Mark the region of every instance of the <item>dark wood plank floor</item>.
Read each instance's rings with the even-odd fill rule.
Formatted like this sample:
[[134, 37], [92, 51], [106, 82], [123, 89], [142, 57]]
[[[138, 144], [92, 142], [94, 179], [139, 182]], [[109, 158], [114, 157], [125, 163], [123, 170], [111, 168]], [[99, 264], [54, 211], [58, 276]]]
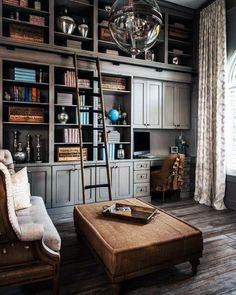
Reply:
[[[198, 227], [203, 231], [204, 239], [204, 253], [197, 276], [192, 277], [190, 263], [185, 263], [143, 277], [130, 280], [124, 284], [123, 294], [132, 295], [166, 295], [207, 295], [236, 294], [236, 212], [228, 210], [222, 211], [216, 211], [206, 206], [197, 204], [192, 200], [182, 200], [177, 202], [168, 203], [160, 206], [173, 214]], [[97, 261], [82, 240], [78, 239], [74, 231], [73, 222], [56, 225], [62, 238], [61, 263], [61, 295], [76, 294], [83, 294], [110, 295], [111, 291], [109, 281], [102, 267]], [[16, 295], [37, 294], [43, 295], [50, 294], [50, 283], [41, 283], [28, 286], [11, 289], [0, 289], [0, 294], [12, 294]]]

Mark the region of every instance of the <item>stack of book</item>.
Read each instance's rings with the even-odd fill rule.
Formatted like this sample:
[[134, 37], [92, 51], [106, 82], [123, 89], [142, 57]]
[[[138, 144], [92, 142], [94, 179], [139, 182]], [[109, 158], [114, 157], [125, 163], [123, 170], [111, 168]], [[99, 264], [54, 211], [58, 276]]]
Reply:
[[17, 5], [24, 7], [28, 7], [28, 0], [3, 0], [4, 5], [5, 4], [15, 5], [19, 6]]
[[[109, 144], [109, 159], [111, 160], [115, 160], [115, 144]], [[105, 160], [105, 157], [104, 158]]]
[[108, 142], [111, 143], [119, 143], [120, 141], [120, 133], [118, 131], [114, 130], [110, 130], [110, 132], [109, 130], [107, 134]]
[[25, 87], [13, 86], [10, 91], [11, 92], [11, 96], [13, 101], [33, 102], [40, 102], [40, 89], [34, 88], [36, 87], [31, 88], [29, 87]]
[[44, 26], [45, 24], [45, 17], [33, 15], [31, 13], [29, 16], [29, 21], [32, 25], [33, 24], [37, 25], [42, 26], [40, 25]]
[[79, 96], [80, 100], [80, 104], [81, 106], [85, 106], [86, 105], [85, 102], [85, 97], [86, 99], [85, 95], [81, 95]]
[[73, 95], [70, 93], [57, 93], [57, 104], [64, 105], [72, 105], [73, 103]]
[[76, 128], [67, 128], [65, 129], [64, 130], [64, 142], [66, 143], [73, 144], [78, 143], [78, 145], [80, 141], [79, 140], [79, 130]]
[[14, 80], [21, 81], [32, 82], [36, 82], [36, 70], [32, 69], [21, 68], [15, 67], [14, 70]]
[[84, 125], [88, 125], [89, 123], [89, 107], [82, 106], [80, 109], [81, 111], [80, 115], [81, 113], [81, 124]]
[[102, 76], [102, 86], [104, 89], [115, 90], [126, 90], [126, 79], [122, 77]]

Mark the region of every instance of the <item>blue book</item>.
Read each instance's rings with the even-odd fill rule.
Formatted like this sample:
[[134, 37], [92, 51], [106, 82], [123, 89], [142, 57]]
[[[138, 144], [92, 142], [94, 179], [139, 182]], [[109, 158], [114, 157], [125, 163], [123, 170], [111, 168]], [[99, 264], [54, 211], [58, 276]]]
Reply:
[[27, 87], [25, 87], [25, 93], [24, 100], [25, 102], [29, 102], [29, 88]]

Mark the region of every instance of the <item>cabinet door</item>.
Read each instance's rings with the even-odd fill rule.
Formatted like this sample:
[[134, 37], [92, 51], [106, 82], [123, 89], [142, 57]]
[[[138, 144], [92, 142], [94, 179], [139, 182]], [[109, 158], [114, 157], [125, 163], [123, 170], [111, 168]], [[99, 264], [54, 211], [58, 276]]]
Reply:
[[124, 162], [122, 163], [116, 163], [115, 173], [116, 175], [116, 195], [113, 196], [114, 199], [119, 199], [133, 197], [133, 163], [128, 162]]
[[52, 204], [51, 203], [51, 167], [28, 167], [27, 169], [28, 173], [28, 177], [30, 185], [31, 193], [32, 196], [38, 196], [42, 197], [45, 203], [47, 208], [51, 208]]
[[151, 81], [147, 81], [147, 127], [150, 128], [161, 128], [162, 126], [162, 84], [161, 82], [153, 81], [149, 80]]
[[163, 128], [168, 129], [172, 129], [177, 127], [175, 127], [176, 123], [174, 122], [175, 120], [175, 111], [176, 113], [175, 106], [175, 95], [176, 97], [175, 90], [175, 83], [164, 83], [163, 86]]
[[[105, 167], [97, 167], [96, 174], [96, 179], [97, 184], [107, 184], [107, 172]], [[102, 188], [97, 188], [96, 191], [96, 197], [97, 201], [105, 201], [109, 200], [109, 195], [107, 186]], [[116, 193], [115, 190], [115, 168], [114, 170], [115, 164], [113, 163], [112, 162], [110, 166], [111, 168], [111, 183], [112, 195], [113, 199]]]
[[190, 86], [186, 84], [176, 84], [176, 111], [176, 120], [177, 128], [180, 129], [189, 129], [190, 127], [190, 106], [191, 102], [190, 93]]
[[138, 128], [142, 128], [146, 127], [147, 121], [146, 96], [146, 80], [136, 79], [134, 80], [133, 95], [133, 123], [134, 127]]
[[54, 166], [52, 172], [53, 180], [52, 184], [53, 192], [53, 198], [52, 203], [53, 207], [59, 207], [63, 206], [74, 205], [75, 187], [75, 169], [74, 165], [66, 165], [64, 166]]
[[[75, 176], [75, 203], [83, 203], [82, 184], [81, 173], [81, 169], [79, 165], [76, 165], [75, 167], [76, 171]], [[85, 169], [84, 170], [84, 174], [85, 186], [90, 185], [95, 185], [95, 168], [87, 168]], [[85, 203], [88, 203], [95, 202], [95, 189], [87, 189], [89, 190], [85, 190]]]

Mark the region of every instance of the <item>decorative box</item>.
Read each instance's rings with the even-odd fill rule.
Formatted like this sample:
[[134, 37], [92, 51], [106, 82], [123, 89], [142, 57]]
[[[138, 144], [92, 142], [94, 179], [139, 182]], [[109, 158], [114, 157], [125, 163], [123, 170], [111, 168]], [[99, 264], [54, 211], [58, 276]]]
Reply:
[[100, 39], [104, 41], [114, 42], [113, 41], [113, 39], [110, 32], [108, 28], [100, 27]]
[[31, 27], [33, 26], [28, 26], [21, 24], [15, 24], [11, 23], [10, 25], [9, 23], [9, 36], [12, 38], [17, 39], [23, 41], [28, 41], [32, 42], [43, 43], [44, 41], [44, 33], [43, 28]]
[[[58, 147], [57, 152], [57, 161], [61, 162], [66, 161], [80, 161], [80, 147]], [[82, 150], [83, 160], [86, 161], [87, 161], [88, 150], [87, 148], [83, 148]]]

